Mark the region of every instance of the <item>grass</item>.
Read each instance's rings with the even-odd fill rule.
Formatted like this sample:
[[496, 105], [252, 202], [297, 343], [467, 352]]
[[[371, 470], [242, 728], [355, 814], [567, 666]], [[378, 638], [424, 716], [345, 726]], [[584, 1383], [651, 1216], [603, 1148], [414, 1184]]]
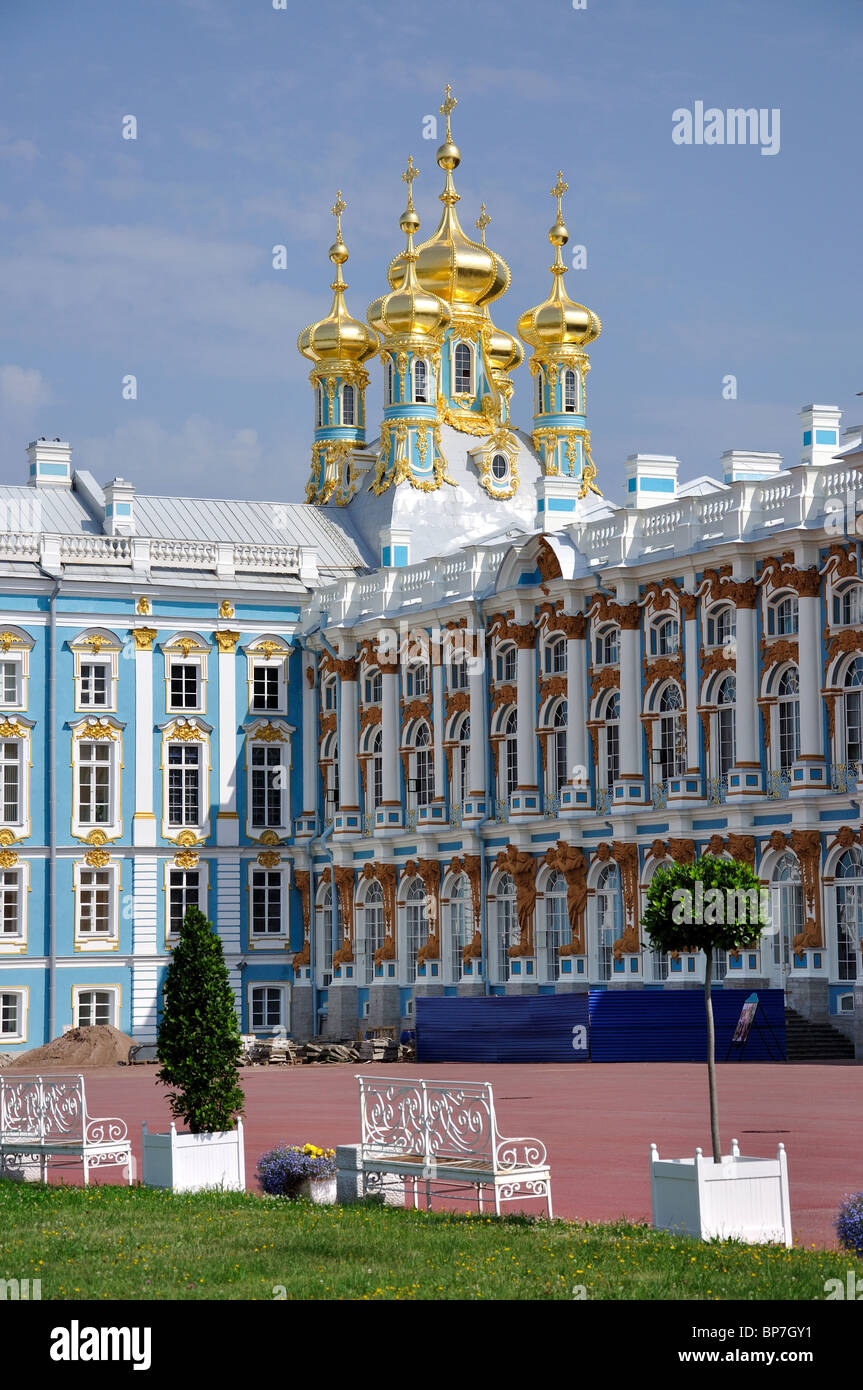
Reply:
[[93, 1186], [89, 1189], [0, 1181], [0, 1278], [40, 1279], [42, 1300], [119, 1299], [123, 1300], [336, 1299], [369, 1300], [467, 1299], [571, 1300], [578, 1285], [587, 1299], [823, 1299], [826, 1278], [844, 1279], [853, 1257], [833, 1251], [703, 1243], [623, 1222], [600, 1225], [390, 1209], [367, 1203], [349, 1207], [317, 1207], [305, 1202], [218, 1193], [176, 1195], [142, 1187]]

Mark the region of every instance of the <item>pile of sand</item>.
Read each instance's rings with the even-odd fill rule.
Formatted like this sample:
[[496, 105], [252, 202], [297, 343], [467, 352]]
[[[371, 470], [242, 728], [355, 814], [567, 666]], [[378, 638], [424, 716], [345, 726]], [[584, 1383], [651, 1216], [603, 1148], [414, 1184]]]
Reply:
[[8, 1071], [38, 1072], [57, 1067], [79, 1070], [128, 1062], [129, 1048], [135, 1044], [132, 1038], [109, 1024], [72, 1029], [43, 1046], [20, 1055], [4, 1069]]

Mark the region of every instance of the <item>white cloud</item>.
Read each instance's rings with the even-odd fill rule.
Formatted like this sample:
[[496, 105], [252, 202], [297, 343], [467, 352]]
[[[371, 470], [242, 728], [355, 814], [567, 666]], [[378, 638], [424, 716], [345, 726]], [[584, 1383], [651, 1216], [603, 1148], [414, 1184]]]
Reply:
[[254, 497], [267, 491], [264, 479], [274, 473], [274, 461], [268, 457], [255, 429], [247, 427], [233, 429], [199, 415], [190, 415], [176, 431], [170, 431], [152, 419], [140, 418], [118, 425], [110, 435], [82, 440], [75, 451], [76, 466], [90, 471], [102, 484], [119, 474], [134, 483], [138, 491], [149, 494], [218, 495], [241, 495], [248, 490], [243, 480], [249, 478]]

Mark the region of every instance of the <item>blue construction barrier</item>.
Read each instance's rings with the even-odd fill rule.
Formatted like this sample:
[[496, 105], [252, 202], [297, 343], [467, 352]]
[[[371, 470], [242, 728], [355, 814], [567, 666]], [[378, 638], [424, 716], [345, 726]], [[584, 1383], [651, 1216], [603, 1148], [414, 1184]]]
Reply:
[[589, 1060], [588, 1030], [589, 1010], [587, 993], [558, 995], [464, 998], [445, 997], [417, 998], [415, 1002], [417, 1058], [418, 1062], [576, 1062]]
[[[635, 991], [593, 990], [589, 992], [591, 1060], [599, 1062], [698, 1062], [706, 1060], [707, 1036], [703, 990], [672, 991], [643, 989]], [[775, 1061], [786, 1059], [784, 992], [778, 989], [758, 990], [759, 1009], [745, 1046], [730, 1044], [743, 1005], [752, 990], [723, 988], [712, 992], [716, 1060]]]

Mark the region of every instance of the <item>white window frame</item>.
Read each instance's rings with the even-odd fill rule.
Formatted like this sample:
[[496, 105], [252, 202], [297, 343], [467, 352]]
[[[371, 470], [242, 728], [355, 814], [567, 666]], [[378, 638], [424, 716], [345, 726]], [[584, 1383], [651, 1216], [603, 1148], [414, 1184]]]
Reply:
[[[288, 690], [288, 665], [289, 649], [282, 639], [267, 638], [264, 650], [264, 639], [260, 638], [246, 649], [247, 664], [248, 708], [250, 715], [262, 717], [287, 714]], [[255, 705], [254, 700], [255, 673], [260, 668], [277, 671], [278, 691], [278, 703], [273, 709], [263, 709]]]
[[[74, 709], [76, 713], [97, 715], [116, 713], [118, 693], [118, 663], [123, 644], [113, 632], [102, 628], [87, 630], [70, 639], [68, 644], [73, 656], [74, 698]], [[107, 667], [106, 700], [104, 704], [85, 703], [83, 697], [83, 686], [82, 669], [83, 665], [103, 665]]]
[[[259, 980], [247, 983], [247, 1019], [250, 1032], [266, 1034], [289, 1032], [291, 1027], [291, 988], [289, 983], [275, 980]], [[277, 991], [281, 998], [281, 1022], [277, 1024], [254, 1024], [254, 999], [256, 992], [264, 989]]]
[[28, 1037], [29, 992], [29, 986], [11, 987], [4, 986], [0, 991], [0, 1008], [2, 1008], [2, 997], [8, 995], [17, 996], [17, 1003], [16, 1031], [12, 1033], [0, 1031], [0, 1051], [7, 1044], [19, 1044], [27, 1041]]
[[[206, 840], [210, 833], [210, 778], [211, 774], [210, 743], [211, 727], [198, 719], [187, 720], [180, 715], [162, 727], [161, 763], [162, 775], [162, 837], [176, 843], [179, 836], [191, 830], [197, 840]], [[199, 813], [205, 817], [196, 825], [172, 825], [169, 820], [170, 809], [169, 786], [169, 748], [172, 743], [183, 744], [195, 743], [199, 748]], [[177, 736], [177, 729], [190, 726], [198, 733], [194, 739], [185, 739]]]
[[3, 906], [2, 896], [5, 886], [4, 876], [8, 874], [17, 876], [17, 900], [16, 929], [14, 933], [3, 930], [4, 917], [0, 911], [0, 955], [22, 954], [27, 948], [28, 933], [30, 878], [30, 861], [19, 861], [4, 867], [0, 867], [0, 910]]
[[0, 676], [0, 709], [7, 711], [24, 711], [27, 707], [29, 668], [29, 649], [18, 649], [0, 652], [0, 663], [5, 663], [15, 667], [16, 695], [14, 700], [3, 699], [3, 680]]
[[[281, 838], [289, 836], [291, 827], [291, 796], [292, 748], [291, 735], [296, 731], [283, 720], [259, 718], [256, 723], [245, 730], [246, 824], [246, 834], [249, 839], [256, 840], [269, 831]], [[254, 767], [253, 750], [258, 747], [266, 749], [278, 749], [280, 756], [280, 766], [285, 768], [285, 785], [280, 789], [281, 801], [281, 823], [277, 825], [254, 825], [252, 792]], [[279, 740], [262, 738], [261, 731], [266, 728], [275, 729], [283, 736]]]
[[[290, 930], [289, 892], [290, 888], [290, 865], [288, 861], [282, 861], [278, 866], [271, 868], [262, 865], [255, 859], [250, 859], [247, 869], [247, 884], [248, 906], [247, 919], [249, 949], [256, 949], [271, 943], [283, 944], [289, 940]], [[279, 932], [258, 931], [254, 930], [254, 895], [255, 889], [254, 878], [257, 873], [266, 874], [275, 874], [279, 877], [280, 899], [280, 928]]]
[[83, 995], [96, 994], [108, 994], [112, 996], [112, 1015], [110, 1025], [119, 1028], [120, 1024], [122, 996], [122, 987], [118, 984], [90, 983], [73, 985], [72, 994], [73, 1026], [77, 1027], [93, 1025], [81, 1025], [80, 1020], [81, 1003]]
[[[171, 655], [166, 660], [166, 712], [170, 714], [192, 714], [205, 712], [204, 677], [203, 658], [190, 653], [188, 657]], [[197, 699], [193, 705], [174, 705], [172, 691], [173, 674], [180, 670], [192, 670], [195, 674]]]
[[[73, 881], [75, 905], [74, 924], [74, 948], [76, 952], [115, 950], [119, 949], [119, 907], [121, 887], [121, 866], [118, 860], [101, 865], [91, 865], [85, 861], [75, 862], [73, 869]], [[82, 881], [83, 877], [93, 874], [107, 874], [109, 895], [108, 908], [109, 931], [105, 932], [84, 932], [82, 925], [82, 913], [85, 885]]]
[[[118, 839], [122, 833], [122, 779], [123, 757], [122, 739], [124, 726], [111, 717], [90, 715], [87, 719], [77, 721], [72, 728], [72, 815], [71, 834], [78, 839], [86, 839], [95, 831], [101, 832], [107, 840]], [[109, 754], [106, 765], [109, 773], [109, 817], [107, 822], [84, 822], [81, 817], [80, 779], [82, 766], [81, 753], [82, 742], [107, 747]], [[106, 729], [113, 731], [113, 739], [100, 732]]]
[[30, 805], [30, 790], [32, 759], [31, 725], [19, 720], [8, 721], [17, 727], [18, 734], [0, 734], [0, 743], [11, 742], [17, 744], [18, 789], [17, 806], [17, 819], [5, 819], [5, 801], [2, 797], [3, 789], [0, 785], [0, 825], [13, 829], [16, 833], [16, 838], [25, 838], [31, 834]]
[[[455, 398], [475, 397], [477, 393], [476, 353], [474, 344], [466, 339], [460, 338], [451, 343], [451, 378], [452, 386], [451, 395]], [[467, 390], [460, 390], [457, 385], [457, 351], [460, 346], [464, 346], [468, 350], [470, 362], [469, 373], [469, 385]]]
[[209, 919], [208, 899], [209, 893], [209, 864], [200, 858], [195, 865], [184, 868], [173, 859], [165, 860], [163, 874], [164, 926], [165, 947], [173, 947], [179, 940], [180, 933], [171, 929], [170, 899], [171, 885], [171, 873], [198, 873], [199, 879], [198, 908]]

